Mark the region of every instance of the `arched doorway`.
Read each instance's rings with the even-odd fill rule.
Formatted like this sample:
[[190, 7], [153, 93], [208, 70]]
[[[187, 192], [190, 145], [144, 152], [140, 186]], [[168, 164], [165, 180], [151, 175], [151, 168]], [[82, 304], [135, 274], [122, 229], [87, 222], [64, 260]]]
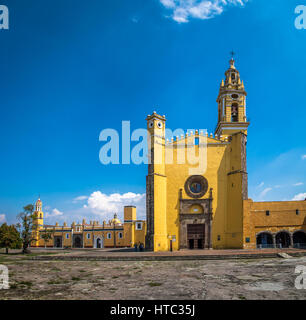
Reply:
[[288, 233], [283, 231], [276, 234], [276, 243], [279, 247], [284, 248], [289, 248], [291, 244], [290, 237], [290, 235]]
[[77, 235], [78, 236], [74, 236], [74, 248], [82, 248], [82, 240], [81, 236]]
[[62, 238], [60, 237], [54, 237], [54, 247], [57, 248], [61, 248], [62, 246]]
[[192, 250], [193, 249], [204, 249], [205, 241], [205, 224], [188, 224], [187, 227], [187, 234], [188, 244], [188, 248]]
[[263, 232], [257, 235], [257, 247], [260, 248], [271, 248], [273, 245], [273, 238], [271, 234], [267, 232]]
[[293, 235], [293, 243], [295, 248], [306, 248], [306, 232], [302, 231], [296, 231]]
[[97, 238], [96, 241], [96, 248], [100, 248], [99, 249], [103, 248], [103, 238], [101, 239], [102, 238]]

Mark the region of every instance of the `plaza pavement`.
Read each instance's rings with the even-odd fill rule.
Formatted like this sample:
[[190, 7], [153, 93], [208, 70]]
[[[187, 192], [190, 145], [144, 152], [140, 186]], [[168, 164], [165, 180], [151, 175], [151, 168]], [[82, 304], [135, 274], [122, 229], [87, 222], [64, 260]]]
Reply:
[[[306, 256], [306, 250], [289, 248], [285, 249], [277, 249], [231, 250], [182, 250], [171, 252], [157, 252], [147, 251], [139, 252], [129, 248], [95, 249], [59, 249], [31, 248], [32, 252], [36, 254], [30, 259], [39, 260], [101, 260], [153, 260], [211, 260], [234, 259], [278, 258], [284, 253], [294, 257], [299, 257]], [[46, 252], [46, 250], [53, 253], [52, 255], [45, 255], [39, 256], [39, 252]]]

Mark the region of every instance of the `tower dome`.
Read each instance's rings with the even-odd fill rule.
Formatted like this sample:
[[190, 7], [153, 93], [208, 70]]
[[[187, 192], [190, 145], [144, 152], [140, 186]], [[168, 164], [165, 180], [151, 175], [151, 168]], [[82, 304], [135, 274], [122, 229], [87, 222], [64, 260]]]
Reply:
[[114, 217], [110, 222], [112, 224], [121, 224], [121, 222], [118, 218], [117, 214], [115, 212]]

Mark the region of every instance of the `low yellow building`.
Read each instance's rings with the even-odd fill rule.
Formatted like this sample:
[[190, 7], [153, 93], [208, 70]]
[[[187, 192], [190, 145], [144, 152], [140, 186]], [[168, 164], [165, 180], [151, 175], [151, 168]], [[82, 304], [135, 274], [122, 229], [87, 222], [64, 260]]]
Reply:
[[[137, 245], [145, 243], [146, 226], [146, 222], [142, 220], [137, 220], [136, 215], [136, 207], [132, 206], [128, 206], [124, 207], [124, 223], [121, 222], [115, 214], [113, 219], [107, 222], [105, 221], [101, 224], [97, 221], [91, 221], [88, 225], [84, 219], [81, 224], [73, 222], [71, 226], [68, 226], [65, 222], [62, 227], [57, 223], [54, 225], [48, 225], [44, 224], [44, 214], [42, 210], [42, 203], [40, 199], [35, 203], [35, 209], [36, 223], [38, 227], [34, 233], [35, 237], [38, 240], [32, 242], [32, 247], [44, 247], [67, 248], [109, 248], [132, 247], [136, 244]], [[51, 238], [46, 241], [45, 240], [44, 234], [50, 234]]]
[[[248, 198], [248, 180], [246, 150], [248, 122], [246, 114], [246, 93], [244, 84], [236, 67], [234, 59], [230, 59], [230, 68], [225, 73], [225, 81], [222, 80], [217, 100], [218, 118], [215, 134], [208, 134], [200, 130], [188, 133], [174, 134], [170, 141], [166, 139], [166, 118], [155, 112], [147, 117], [148, 140], [150, 161], [146, 183], [147, 207], [147, 225], [146, 248], [150, 250], [159, 251], [186, 249], [212, 249], [241, 248], [271, 247], [306, 246], [306, 201], [292, 202], [268, 202], [256, 203]], [[195, 160], [199, 158], [199, 163], [186, 161], [191, 154]]]
[[251, 199], [244, 201], [243, 227], [244, 243], [244, 248], [246, 249], [258, 247], [258, 248], [285, 247], [306, 248], [306, 201], [293, 201], [271, 202], [253, 202]]

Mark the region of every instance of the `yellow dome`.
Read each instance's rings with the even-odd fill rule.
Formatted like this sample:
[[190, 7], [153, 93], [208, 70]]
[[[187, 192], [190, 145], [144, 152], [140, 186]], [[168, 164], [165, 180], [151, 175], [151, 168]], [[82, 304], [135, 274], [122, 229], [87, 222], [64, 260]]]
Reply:
[[118, 218], [116, 213], [114, 216], [114, 218], [109, 222], [112, 224], [121, 224], [121, 222]]

